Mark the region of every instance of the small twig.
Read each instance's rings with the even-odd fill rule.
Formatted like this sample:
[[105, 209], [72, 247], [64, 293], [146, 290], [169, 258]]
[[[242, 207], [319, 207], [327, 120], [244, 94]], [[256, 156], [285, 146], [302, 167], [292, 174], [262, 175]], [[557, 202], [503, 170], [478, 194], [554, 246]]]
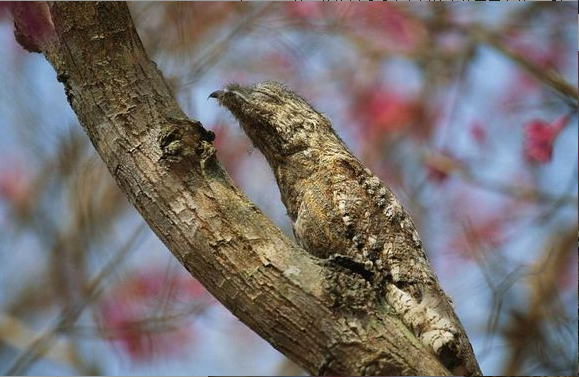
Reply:
[[478, 41], [487, 44], [507, 57], [519, 65], [536, 78], [556, 91], [566, 99], [570, 106], [577, 108], [577, 103], [579, 96], [577, 87], [571, 84], [567, 81], [557, 72], [551, 69], [540, 67], [521, 54], [507, 47], [501, 40], [500, 36], [494, 34], [485, 30], [480, 27], [469, 27], [464, 29], [472, 35]]
[[98, 326], [74, 326], [64, 329], [67, 333], [78, 336], [111, 339], [120, 338], [119, 334], [126, 332], [135, 333], [158, 333], [165, 332], [182, 328], [182, 323], [186, 321], [189, 317], [201, 315], [209, 308], [210, 304], [209, 300], [200, 300], [200, 302], [195, 303], [185, 310], [175, 312], [161, 315], [156, 315], [143, 318], [129, 322], [122, 327], [114, 328], [110, 328]]
[[[21, 320], [8, 313], [0, 312], [0, 340], [4, 343], [18, 349], [24, 349], [28, 344], [29, 340], [33, 338], [36, 332]], [[75, 361], [75, 358], [72, 354], [72, 345], [68, 342], [60, 342], [56, 341], [50, 348], [44, 356], [52, 361], [66, 365], [74, 365]]]
[[530, 270], [527, 275], [530, 293], [528, 311], [524, 313], [511, 312], [512, 318], [510, 323], [504, 330], [504, 336], [508, 340], [510, 348], [510, 355], [504, 367], [504, 375], [515, 375], [520, 373], [525, 361], [529, 358], [529, 353], [533, 352], [534, 348], [541, 343], [548, 345], [550, 341], [542, 326], [544, 322], [556, 321], [557, 315], [558, 297], [557, 282], [566, 267], [570, 251], [575, 242], [576, 228], [571, 228], [561, 233], [553, 235], [543, 248], [543, 255]]
[[466, 181], [485, 189], [511, 196], [518, 200], [531, 202], [546, 203], [557, 203], [575, 206], [579, 203], [579, 198], [573, 195], [564, 193], [559, 195], [553, 194], [547, 192], [534, 190], [505, 184], [500, 182], [492, 182], [475, 177], [471, 172], [465, 170], [461, 172], [461, 177]]
[[555, 203], [561, 205], [571, 205], [576, 206], [579, 202], [579, 198], [571, 194], [563, 193], [559, 195], [541, 191], [514, 186], [486, 179], [482, 179], [477, 176], [463, 164], [455, 159], [433, 151], [427, 151], [424, 155], [424, 160], [428, 159], [428, 163], [432, 166], [446, 174], [456, 173], [460, 178], [469, 183], [485, 189], [511, 196], [518, 200], [530, 202], [547, 203]]
[[266, 12], [270, 8], [272, 4], [266, 4], [254, 8], [247, 16], [238, 22], [222, 40], [218, 42], [197, 59], [197, 61], [190, 69], [190, 73], [185, 81], [177, 86], [182, 89], [191, 85], [197, 81], [205, 71], [214, 65], [222, 54], [226, 52], [228, 47], [241, 35], [243, 35], [243, 31], [251, 26], [252, 23]]
[[53, 342], [56, 335], [63, 329], [68, 327], [78, 319], [87, 305], [97, 298], [102, 290], [101, 284], [120, 264], [125, 258], [129, 252], [133, 250], [139, 237], [146, 228], [144, 222], [136, 229], [126, 243], [122, 245], [115, 255], [90, 282], [86, 290], [85, 296], [81, 300], [77, 301], [62, 309], [58, 319], [54, 325], [36, 338], [27, 349], [18, 355], [4, 375], [22, 375], [34, 363], [45, 354]]

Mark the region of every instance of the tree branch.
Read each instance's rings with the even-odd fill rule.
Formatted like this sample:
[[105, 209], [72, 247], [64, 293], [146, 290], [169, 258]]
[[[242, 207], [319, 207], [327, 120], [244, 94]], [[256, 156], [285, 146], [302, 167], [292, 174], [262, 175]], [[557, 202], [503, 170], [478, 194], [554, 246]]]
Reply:
[[147, 57], [125, 4], [114, 2], [55, 2], [35, 7], [42, 11], [35, 14], [43, 27], [41, 39], [29, 20], [31, 12], [18, 12], [24, 5], [14, 4], [16, 34], [29, 50], [41, 51], [56, 70], [58, 80], [62, 82], [69, 102], [98, 152], [121, 188], [152, 229], [187, 270], [236, 316], [275, 347], [312, 374], [357, 375], [450, 375], [447, 371], [385, 306], [363, 314], [347, 307], [336, 309], [329, 291], [336, 275], [347, 281], [354, 279], [348, 273], [333, 270], [288, 240], [234, 185], [215, 157], [211, 132], [204, 130], [198, 121], [188, 119], [180, 109], [155, 64]]
[[142, 223], [129, 237], [125, 243], [117, 252], [115, 252], [113, 257], [99, 272], [89, 283], [83, 297], [77, 301], [63, 308], [55, 324], [39, 336], [37, 336], [27, 348], [17, 356], [5, 373], [7, 375], [19, 375], [24, 374], [33, 363], [50, 351], [55, 341], [55, 336], [77, 321], [87, 306], [94, 301], [100, 294], [102, 290], [102, 284], [123, 261], [129, 253], [133, 250], [140, 236], [142, 236], [145, 227]]
[[577, 108], [577, 101], [579, 97], [577, 86], [571, 84], [564, 79], [559, 73], [554, 70], [540, 67], [521, 54], [506, 46], [501, 40], [499, 36], [487, 31], [480, 27], [473, 27], [467, 30], [473, 35], [475, 39], [490, 46], [517, 64], [533, 76], [551, 88], [564, 98], [571, 107]]

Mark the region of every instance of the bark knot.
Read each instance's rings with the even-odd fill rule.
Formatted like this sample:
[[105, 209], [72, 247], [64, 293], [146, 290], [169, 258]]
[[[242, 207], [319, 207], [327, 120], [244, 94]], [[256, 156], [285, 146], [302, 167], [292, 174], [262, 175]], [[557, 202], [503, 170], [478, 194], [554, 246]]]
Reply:
[[181, 118], [167, 118], [168, 122], [162, 125], [157, 139], [162, 152], [160, 160], [171, 164], [183, 162], [189, 162], [192, 164], [199, 162], [203, 165], [216, 154], [212, 143], [215, 137], [212, 131], [204, 129], [200, 122]]

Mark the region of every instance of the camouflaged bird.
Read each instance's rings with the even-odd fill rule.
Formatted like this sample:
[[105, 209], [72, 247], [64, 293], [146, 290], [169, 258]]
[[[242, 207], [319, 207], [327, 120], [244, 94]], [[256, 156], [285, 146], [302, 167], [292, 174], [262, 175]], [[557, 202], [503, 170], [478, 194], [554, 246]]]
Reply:
[[371, 284], [394, 310], [403, 322], [438, 358], [453, 374], [470, 376], [481, 374], [470, 343], [453, 309], [450, 299], [444, 294], [423, 250], [420, 238], [410, 217], [389, 189], [356, 158], [333, 130], [331, 122], [299, 96], [277, 82], [262, 82], [253, 86], [229, 85], [224, 89], [212, 93], [210, 97], [215, 98], [235, 116], [246, 134], [265, 156], [275, 175], [283, 202], [293, 223], [294, 235], [303, 248], [317, 257], [330, 260], [349, 259], [353, 265], [362, 266], [371, 278]]

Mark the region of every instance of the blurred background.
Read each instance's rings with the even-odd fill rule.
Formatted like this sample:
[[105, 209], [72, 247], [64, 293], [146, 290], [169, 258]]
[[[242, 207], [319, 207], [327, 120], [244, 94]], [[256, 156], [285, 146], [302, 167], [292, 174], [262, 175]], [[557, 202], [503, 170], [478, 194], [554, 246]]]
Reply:
[[[229, 82], [252, 83], [266, 79], [284, 82], [329, 117], [345, 142], [397, 195], [412, 214], [430, 258], [469, 335], [485, 375], [575, 375], [577, 371], [577, 148], [577, 2], [455, 3], [344, 3], [310, 2], [264, 3], [218, 2], [168, 3], [130, 3], [132, 16], [150, 57], [156, 61], [185, 112], [215, 132], [218, 157], [241, 189], [291, 237], [290, 225], [268, 164], [225, 110], [206, 97]], [[304, 373], [231, 315], [177, 263], [119, 191], [79, 125], [52, 68], [41, 55], [27, 53], [14, 41], [12, 21], [5, 2], [0, 4], [0, 366], [0, 374], [210, 375], [292, 375]]]

